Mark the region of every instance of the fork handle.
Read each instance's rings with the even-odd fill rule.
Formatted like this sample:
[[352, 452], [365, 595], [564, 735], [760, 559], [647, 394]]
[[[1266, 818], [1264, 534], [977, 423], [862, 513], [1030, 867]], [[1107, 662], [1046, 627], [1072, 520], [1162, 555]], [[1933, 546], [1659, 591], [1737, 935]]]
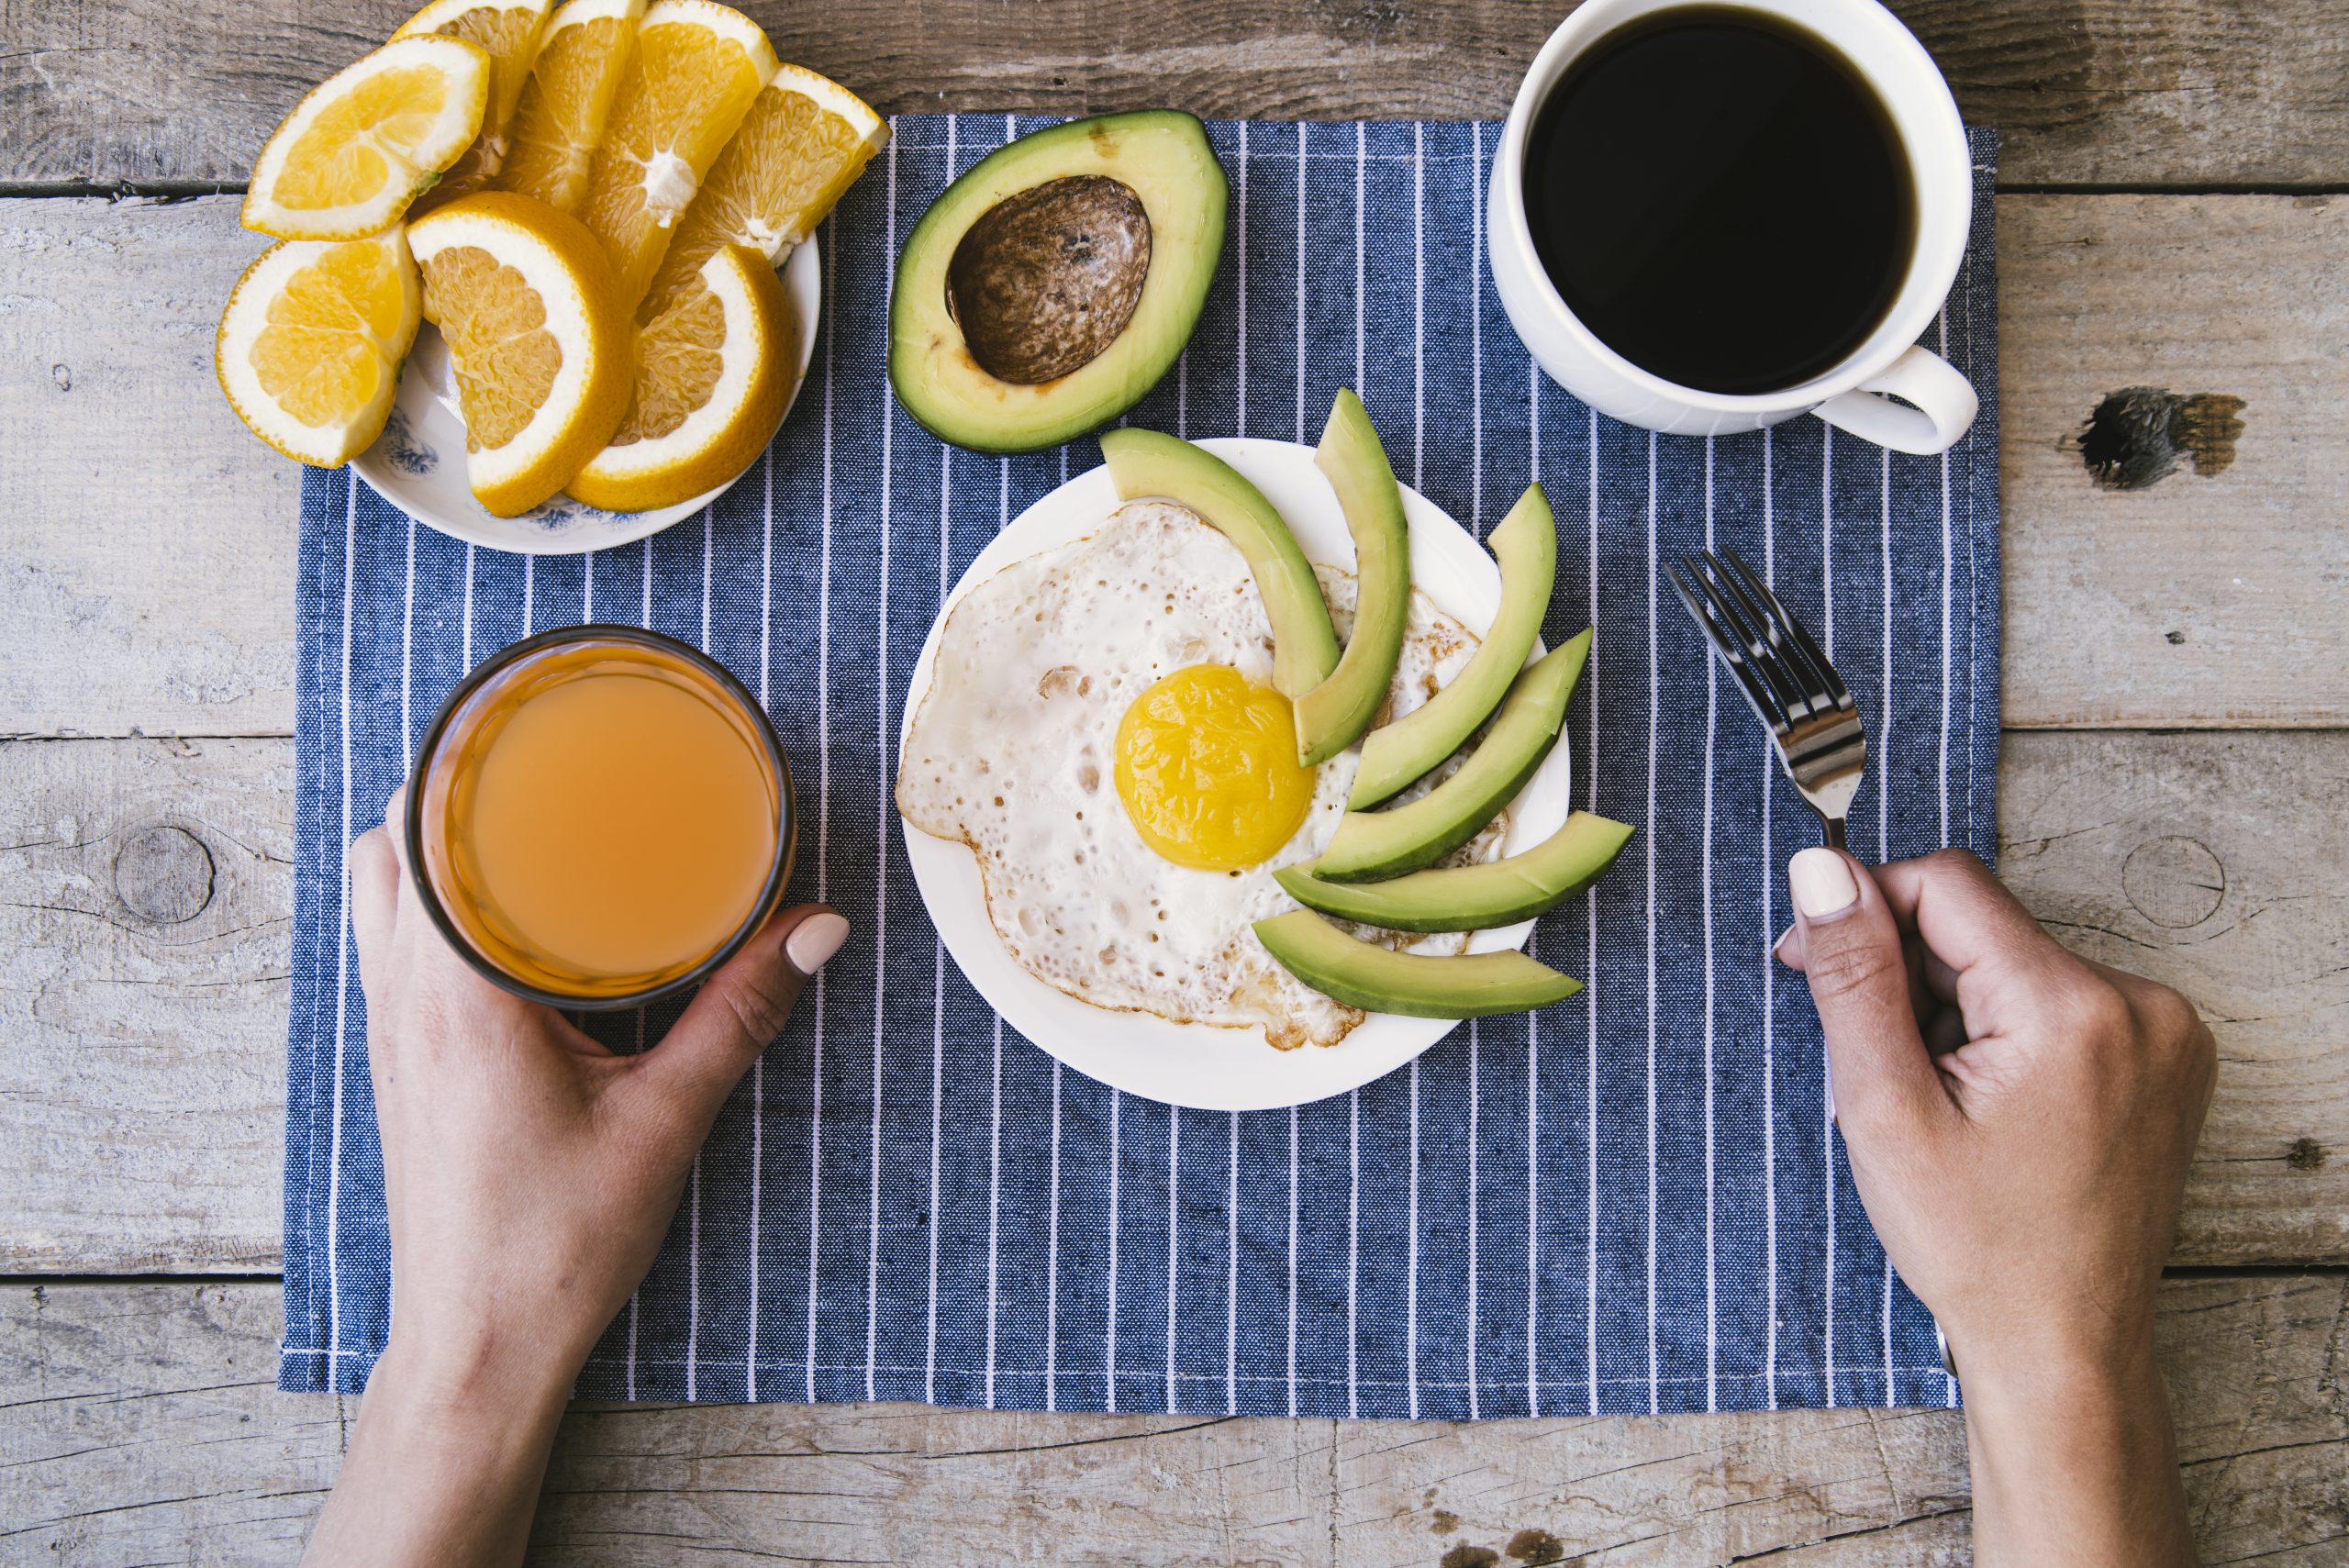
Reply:
[[1838, 817], [1826, 817], [1822, 815], [1825, 846], [1832, 850], [1844, 851], [1846, 846], [1846, 824], [1844, 818]]

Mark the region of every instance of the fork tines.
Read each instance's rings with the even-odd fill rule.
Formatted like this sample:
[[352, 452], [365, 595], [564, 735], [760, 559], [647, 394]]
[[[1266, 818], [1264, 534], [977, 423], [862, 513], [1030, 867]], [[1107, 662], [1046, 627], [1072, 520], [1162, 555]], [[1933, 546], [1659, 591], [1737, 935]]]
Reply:
[[1851, 695], [1817, 643], [1772, 591], [1734, 551], [1726, 549], [1686, 556], [1669, 571], [1676, 591], [1741, 684], [1758, 716], [1781, 738], [1808, 720], [1857, 712]]

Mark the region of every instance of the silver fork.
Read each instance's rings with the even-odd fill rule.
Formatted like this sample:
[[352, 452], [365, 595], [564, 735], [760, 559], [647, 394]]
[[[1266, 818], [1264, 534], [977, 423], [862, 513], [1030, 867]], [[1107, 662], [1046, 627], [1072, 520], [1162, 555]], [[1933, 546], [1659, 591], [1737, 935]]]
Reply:
[[1827, 845], [1844, 848], [1846, 815], [1865, 774], [1866, 749], [1861, 717], [1847, 687], [1813, 639], [1761, 579], [1732, 550], [1684, 556], [1679, 565], [1669, 569], [1675, 589], [1776, 741], [1785, 772], [1822, 820]]

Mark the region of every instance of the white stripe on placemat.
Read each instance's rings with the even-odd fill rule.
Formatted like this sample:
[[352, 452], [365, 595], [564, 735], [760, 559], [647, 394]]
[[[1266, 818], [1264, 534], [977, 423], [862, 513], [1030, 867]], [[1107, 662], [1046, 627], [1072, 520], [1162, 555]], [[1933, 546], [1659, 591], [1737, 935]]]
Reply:
[[1063, 1095], [1061, 1062], [1056, 1056], [1052, 1063], [1052, 1109], [1050, 1151], [1050, 1178], [1048, 1208], [1045, 1356], [1045, 1407], [1048, 1412], [1057, 1410], [1057, 1346], [1060, 1193]]
[[[469, 541], [465, 547], [463, 583], [461, 617], [461, 651], [460, 673], [470, 671], [473, 663], [473, 617], [475, 546]], [[648, 539], [648, 600], [649, 604], [649, 554], [650, 543]]]
[[1349, 1165], [1347, 1318], [1347, 1392], [1349, 1418], [1359, 1416], [1358, 1348], [1360, 1145], [1359, 1089], [1349, 1092], [1350, 1161]]
[[[1763, 959], [1764, 1003], [1762, 1017], [1764, 1116], [1763, 1119], [1765, 1219], [1765, 1375], [1769, 1407], [1777, 1409], [1777, 1224], [1775, 1181], [1775, 994], [1776, 964], [1773, 953]], [[1773, 940], [1776, 923], [1773, 913], [1777, 862], [1773, 841], [1773, 805], [1776, 764], [1775, 745], [1765, 733], [1761, 741], [1761, 816], [1765, 869], [1761, 880], [1763, 928], [1765, 943]], [[1762, 432], [1764, 462], [1763, 513], [1764, 581], [1775, 593], [1774, 431], [1766, 426]]]
[[[835, 313], [828, 313], [823, 472], [824, 514], [820, 566], [818, 618], [819, 773], [816, 901], [829, 903], [829, 607], [833, 534], [834, 382]], [[809, 1174], [804, 1385], [807, 1401], [815, 1401], [816, 1341], [819, 1296], [818, 1267], [822, 1148], [822, 1069], [827, 1033], [825, 966], [815, 975], [816, 1013], [810, 1058]], [[898, 150], [893, 136], [885, 159], [890, 228], [893, 232]], [[889, 510], [886, 458], [891, 419], [885, 408], [882, 420], [885, 476], [881, 491], [882, 532], [885, 542]], [[837, 281], [837, 246], [826, 253], [831, 274], [827, 286]], [[876, 940], [876, 973], [885, 951]]]
[[[762, 1265], [760, 1243], [764, 1114], [763, 1076], [765, 1048], [753, 1060], [751, 1077], [751, 1162], [748, 1246], [750, 1282], [745, 1361], [747, 1399], [754, 1403], [758, 1400], [758, 1340]], [[758, 695], [762, 710], [769, 706], [772, 632], [773, 450], [771, 445], [763, 456], [760, 651]]]
[[1299, 1192], [1299, 1110], [1294, 1104], [1288, 1109], [1289, 1189], [1287, 1241], [1286, 1349], [1286, 1414], [1293, 1418], [1297, 1414], [1297, 1257]]
[[1180, 1106], [1170, 1106], [1168, 1140], [1167, 1218], [1164, 1363], [1164, 1395], [1166, 1410], [1171, 1413], [1178, 1409], [1176, 1371], [1175, 1332], [1179, 1296], [1180, 1153], [1179, 1146]]
[[[1646, 1278], [1645, 1310], [1647, 1338], [1649, 1408], [1652, 1413], [1658, 1407], [1659, 1385], [1655, 1325], [1656, 1308], [1657, 1201], [1655, 1064], [1656, 1030], [1655, 905], [1655, 843], [1653, 832], [1642, 836], [1646, 851], [1646, 1024], [1645, 1091], [1647, 1186]], [[1659, 743], [1659, 687], [1656, 560], [1657, 547], [1657, 435], [1649, 431], [1647, 460], [1649, 735], [1646, 822], [1655, 822], [1656, 753]]]
[[[1598, 1415], [1598, 1008], [1595, 1003], [1585, 1009], [1587, 1033], [1586, 1121], [1586, 1389], [1588, 1414]], [[1599, 452], [1596, 410], [1588, 410], [1586, 462], [1590, 623], [1595, 637], [1585, 665], [1591, 733], [1588, 751], [1590, 810], [1598, 810], [1599, 647], [1594, 633], [1600, 618], [1599, 586], [1602, 574], [1599, 544], [1598, 469]], [[1533, 463], [1538, 473], [1541, 369], [1530, 364]], [[1598, 961], [1598, 899], [1586, 899], [1590, 962], [1595, 981]]]
[[[1704, 951], [1704, 1025], [1703, 1046], [1705, 1141], [1704, 1163], [1706, 1241], [1706, 1367], [1708, 1411], [1718, 1410], [1718, 1333], [1715, 1218], [1715, 1105], [1713, 1073], [1715, 1018], [1711, 878], [1714, 814], [1714, 766], [1717, 740], [1717, 661], [1705, 654], [1707, 706], [1702, 833], [1699, 859]], [[1708, 553], [1714, 549], [1715, 439], [1708, 435], [1705, 444], [1704, 537]]]
[[[1884, 754], [1888, 766], [1893, 753], [1892, 740], [1895, 706], [1891, 687], [1894, 668], [1892, 644], [1894, 612], [1891, 550], [1890, 450], [1886, 448], [1882, 457], [1880, 498], [1883, 628], [1883, 660], [1878, 681], [1885, 717]], [[1882, 1345], [1886, 1381], [1882, 1404], [1891, 1404], [1894, 1359], [1891, 1335], [1894, 1269], [1887, 1251], [1884, 1256], [1882, 1303]], [[1879, 777], [1877, 787], [1879, 805], [1879, 863], [1892, 859], [1890, 812], [1891, 792]]]
[[1419, 1417], [1419, 1240], [1420, 1059], [1415, 1055], [1409, 1065], [1408, 1099], [1408, 1173], [1407, 1200], [1407, 1328], [1406, 1365], [1408, 1414], [1412, 1420]]
[[1248, 183], [1249, 168], [1248, 121], [1242, 118], [1238, 125], [1239, 150], [1238, 165], [1236, 303], [1236, 361], [1235, 382], [1236, 398], [1235, 434], [1243, 438], [1247, 433], [1247, 319], [1249, 261], [1248, 215]]
[[1104, 1358], [1106, 1386], [1105, 1410], [1113, 1414], [1118, 1410], [1118, 1376], [1117, 1339], [1119, 1302], [1119, 1271], [1122, 1093], [1113, 1087], [1108, 1090], [1110, 1107], [1108, 1239], [1107, 1263], [1107, 1315]]
[[990, 1104], [987, 1264], [986, 1269], [986, 1322], [983, 1404], [994, 1406], [997, 1357], [997, 1332], [998, 1292], [1001, 1098], [1003, 1022], [999, 1013], [993, 1024]]
[[1468, 1216], [1466, 1343], [1466, 1370], [1470, 1420], [1480, 1419], [1476, 1344], [1479, 1316], [1478, 1270], [1479, 1238], [1478, 1169], [1480, 1039], [1476, 1022], [1472, 1018], [1469, 1028], [1467, 1212]]
[[412, 722], [412, 664], [416, 520], [412, 516], [407, 517], [402, 620], [401, 658], [402, 666], [400, 715], [403, 754], [413, 751], [415, 737]]
[[[333, 853], [339, 865], [338, 890], [336, 986], [332, 1101], [330, 1110], [327, 1240], [328, 1311], [328, 1355], [340, 1356], [339, 1248], [340, 1144], [343, 1113], [344, 1051], [350, 949], [355, 939], [351, 924], [351, 878], [348, 852], [351, 812], [351, 661], [353, 619], [357, 478], [347, 474], [340, 691], [340, 830]], [[335, 1369], [330, 1362], [325, 1374], [331, 1387]]]
[[[1833, 1176], [1834, 1118], [1831, 1110], [1831, 1066], [1823, 1047], [1821, 1053], [1821, 1147], [1825, 1215], [1823, 1343], [1824, 1407], [1835, 1407], [1834, 1367], [1835, 1262], [1835, 1184]], [[1834, 606], [1832, 544], [1833, 515], [1831, 483], [1833, 427], [1822, 421], [1821, 540], [1824, 639], [1823, 651], [1831, 666], [1834, 657]]]
[[1226, 1407], [1236, 1414], [1238, 1284], [1240, 1113], [1232, 1111], [1229, 1118], [1230, 1140], [1227, 1192], [1227, 1223]]
[[[686, 1401], [694, 1402], [697, 1391], [699, 1280], [701, 1270], [701, 1214], [703, 1151], [697, 1147], [689, 1172], [688, 1264], [688, 1327], [685, 1354]], [[699, 646], [706, 654], [709, 646], [713, 528], [710, 507], [703, 507], [702, 596]], [[638, 1012], [640, 1024], [644, 1012]]]
[[1297, 125], [1297, 202], [1296, 333], [1296, 439], [1302, 445], [1305, 422], [1305, 384], [1307, 360], [1306, 327], [1307, 301], [1306, 290], [1307, 165], [1308, 122], [1299, 121]]
[[1425, 278], [1424, 121], [1414, 121], [1415, 156], [1413, 165], [1414, 253], [1414, 488], [1423, 488], [1425, 434]]
[[1366, 141], [1366, 123], [1357, 119], [1354, 196], [1354, 332], [1355, 341], [1354, 384], [1358, 395], [1364, 383], [1365, 345], [1364, 315], [1366, 256], [1364, 237], [1365, 211]]

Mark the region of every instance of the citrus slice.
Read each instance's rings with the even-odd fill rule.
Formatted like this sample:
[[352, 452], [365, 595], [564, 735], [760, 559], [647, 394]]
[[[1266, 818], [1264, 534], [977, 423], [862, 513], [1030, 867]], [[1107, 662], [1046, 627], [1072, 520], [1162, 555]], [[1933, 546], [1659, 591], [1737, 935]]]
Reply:
[[419, 35], [449, 36], [474, 43], [489, 54], [491, 65], [486, 106], [478, 135], [422, 202], [423, 206], [436, 206], [489, 185], [508, 148], [508, 128], [538, 52], [551, 0], [431, 0], [394, 33], [394, 40]]
[[639, 314], [644, 319], [666, 308], [671, 297], [722, 245], [750, 245], [774, 265], [819, 224], [869, 161], [888, 140], [888, 127], [868, 105], [832, 81], [796, 65], [784, 64], [754, 101], [735, 135], [715, 162], [673, 236]]
[[592, 155], [604, 132], [611, 105], [633, 52], [636, 31], [646, 0], [567, 0], [550, 17], [540, 50], [509, 129], [507, 153], [495, 183], [567, 213], [575, 213], [584, 196]]
[[627, 311], [618, 304], [602, 251], [576, 220], [511, 192], [482, 192], [453, 202], [410, 225], [406, 234], [423, 277], [423, 312], [446, 339], [467, 432], [469, 483], [484, 507], [499, 516], [518, 516], [548, 498], [609, 440], [628, 407], [632, 371]]
[[426, 34], [388, 43], [315, 88], [275, 129], [254, 167], [240, 219], [248, 228], [286, 239], [349, 239], [381, 232], [400, 219], [412, 201], [462, 153], [483, 124], [492, 65], [485, 50], [462, 39]]
[[259, 438], [287, 457], [319, 467], [337, 467], [370, 445], [387, 421], [405, 358], [421, 318], [417, 272], [403, 232], [397, 229], [354, 241], [280, 241], [251, 263], [230, 294], [216, 340], [216, 373], [236, 413]]
[[640, 303], [674, 231], [706, 174], [778, 65], [763, 31], [740, 14], [707, 0], [655, 0], [638, 28], [637, 46], [592, 161], [587, 191], [578, 215], [604, 246], [629, 308]]
[[646, 510], [685, 502], [732, 479], [753, 462], [778, 428], [798, 372], [791, 310], [781, 283], [761, 252], [729, 245], [711, 254], [667, 310], [638, 328], [634, 398], [611, 444], [586, 464], [565, 488], [586, 504], [624, 511]]

